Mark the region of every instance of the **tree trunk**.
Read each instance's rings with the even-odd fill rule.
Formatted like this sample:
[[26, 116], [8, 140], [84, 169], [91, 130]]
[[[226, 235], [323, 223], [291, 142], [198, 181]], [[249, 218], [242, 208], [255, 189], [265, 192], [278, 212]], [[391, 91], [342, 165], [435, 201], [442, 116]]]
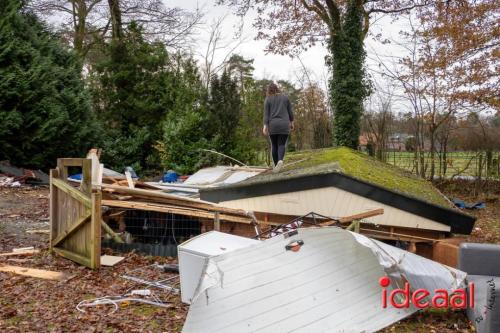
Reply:
[[443, 144], [443, 178], [446, 178], [447, 168], [447, 144], [448, 138], [447, 136]]
[[328, 44], [331, 57], [329, 64], [332, 72], [332, 76], [329, 85], [331, 106], [334, 113], [333, 136], [334, 144], [338, 146], [346, 146], [354, 149], [358, 149], [360, 130], [360, 120], [363, 108], [363, 100], [367, 94], [367, 90], [364, 80], [364, 72], [363, 67], [365, 55], [363, 40], [362, 25], [362, 13], [360, 8], [352, 1], [348, 7], [345, 17], [340, 28], [335, 33], [331, 32], [331, 36]]
[[123, 34], [122, 33], [122, 27], [121, 12], [119, 0], [108, 0], [109, 9], [110, 13], [110, 19], [112, 27], [112, 35], [113, 39], [120, 40], [121, 40]]
[[84, 44], [86, 32], [86, 25], [87, 9], [85, 1], [78, 1], [78, 3], [72, 2], [73, 10], [73, 21], [74, 27], [73, 46], [76, 53], [83, 58], [84, 54], [85, 56]]
[[431, 162], [430, 169], [430, 175], [429, 177], [432, 182], [434, 180], [435, 172], [435, 128], [432, 128], [430, 132], [430, 158]]

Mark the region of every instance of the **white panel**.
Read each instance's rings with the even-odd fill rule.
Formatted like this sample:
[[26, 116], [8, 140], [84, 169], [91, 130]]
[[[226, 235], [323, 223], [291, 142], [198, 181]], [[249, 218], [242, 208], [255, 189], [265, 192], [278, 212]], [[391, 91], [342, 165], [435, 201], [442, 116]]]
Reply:
[[431, 220], [378, 202], [334, 187], [323, 188], [301, 191], [235, 200], [221, 202], [220, 204], [231, 208], [235, 208], [252, 211], [301, 216], [313, 212], [332, 217], [339, 217], [346, 216], [362, 212], [368, 210], [380, 208], [384, 208], [384, 214], [366, 219], [367, 221], [382, 225], [432, 230], [449, 232], [451, 227]]
[[179, 271], [181, 286], [181, 298], [184, 303], [190, 304], [202, 275], [202, 273], [209, 257], [229, 252], [252, 245], [261, 243], [260, 241], [248, 238], [233, 235], [216, 231], [210, 231], [186, 241], [178, 246]]
[[[413, 307], [407, 309], [381, 308], [381, 288], [378, 283], [379, 278], [389, 273], [393, 283], [388, 289], [389, 294], [393, 285], [400, 283], [402, 275], [411, 282], [414, 288], [441, 288], [449, 290], [458, 286], [465, 277], [465, 273], [450, 269], [442, 265], [410, 253], [335, 227], [299, 229], [297, 234], [287, 238], [282, 235], [263, 241], [259, 244], [208, 259], [211, 265], [210, 279], [217, 282], [204, 289], [198, 288], [198, 297], [194, 299], [182, 332], [225, 332], [229, 333], [250, 332], [308, 332], [374, 332], [416, 311]], [[305, 243], [298, 252], [286, 251], [285, 246], [291, 242], [301, 240]], [[399, 264], [394, 266], [394, 260]]]

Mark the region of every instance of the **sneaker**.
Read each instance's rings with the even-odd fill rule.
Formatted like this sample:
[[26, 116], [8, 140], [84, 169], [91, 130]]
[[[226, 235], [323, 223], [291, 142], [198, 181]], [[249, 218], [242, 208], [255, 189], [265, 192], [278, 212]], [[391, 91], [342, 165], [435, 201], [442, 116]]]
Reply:
[[275, 167], [274, 166], [273, 172], [277, 173], [282, 169], [283, 165], [283, 161], [281, 160], [279, 160]]

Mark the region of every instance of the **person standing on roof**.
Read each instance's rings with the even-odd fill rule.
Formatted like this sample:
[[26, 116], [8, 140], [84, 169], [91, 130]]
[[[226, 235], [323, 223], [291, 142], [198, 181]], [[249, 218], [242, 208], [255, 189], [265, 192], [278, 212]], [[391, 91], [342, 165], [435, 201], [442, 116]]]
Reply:
[[273, 162], [273, 172], [279, 172], [283, 166], [283, 161], [285, 154], [287, 141], [291, 130], [294, 130], [294, 117], [291, 103], [288, 97], [280, 92], [279, 87], [274, 83], [270, 83], [267, 89], [267, 95], [264, 104], [264, 113], [263, 120], [264, 124], [263, 129], [263, 134], [270, 137]]

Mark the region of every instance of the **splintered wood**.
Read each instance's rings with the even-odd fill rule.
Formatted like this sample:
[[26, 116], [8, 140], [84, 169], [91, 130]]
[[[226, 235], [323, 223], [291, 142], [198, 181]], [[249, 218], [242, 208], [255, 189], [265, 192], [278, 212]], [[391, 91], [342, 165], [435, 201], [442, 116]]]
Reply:
[[32, 255], [40, 252], [39, 250], [35, 249], [33, 248], [35, 247], [28, 247], [24, 248], [17, 248], [12, 250], [12, 252], [6, 253], [0, 253], [0, 257], [20, 256]]
[[[243, 210], [228, 208], [213, 203], [191, 198], [185, 198], [165, 193], [160, 190], [153, 190], [134, 188], [116, 185], [103, 184], [102, 188], [107, 197], [102, 201], [102, 205], [115, 208], [134, 209], [149, 211], [162, 212], [201, 218], [211, 219], [215, 219], [216, 214], [219, 214], [220, 220], [230, 222], [251, 224], [255, 221]], [[108, 197], [113, 199], [107, 199]]]
[[12, 273], [25, 276], [45, 279], [52, 280], [56, 280], [61, 281], [69, 279], [70, 276], [64, 273], [60, 272], [44, 270], [31, 268], [27, 268], [18, 266], [0, 265], [0, 272], [5, 272]]

